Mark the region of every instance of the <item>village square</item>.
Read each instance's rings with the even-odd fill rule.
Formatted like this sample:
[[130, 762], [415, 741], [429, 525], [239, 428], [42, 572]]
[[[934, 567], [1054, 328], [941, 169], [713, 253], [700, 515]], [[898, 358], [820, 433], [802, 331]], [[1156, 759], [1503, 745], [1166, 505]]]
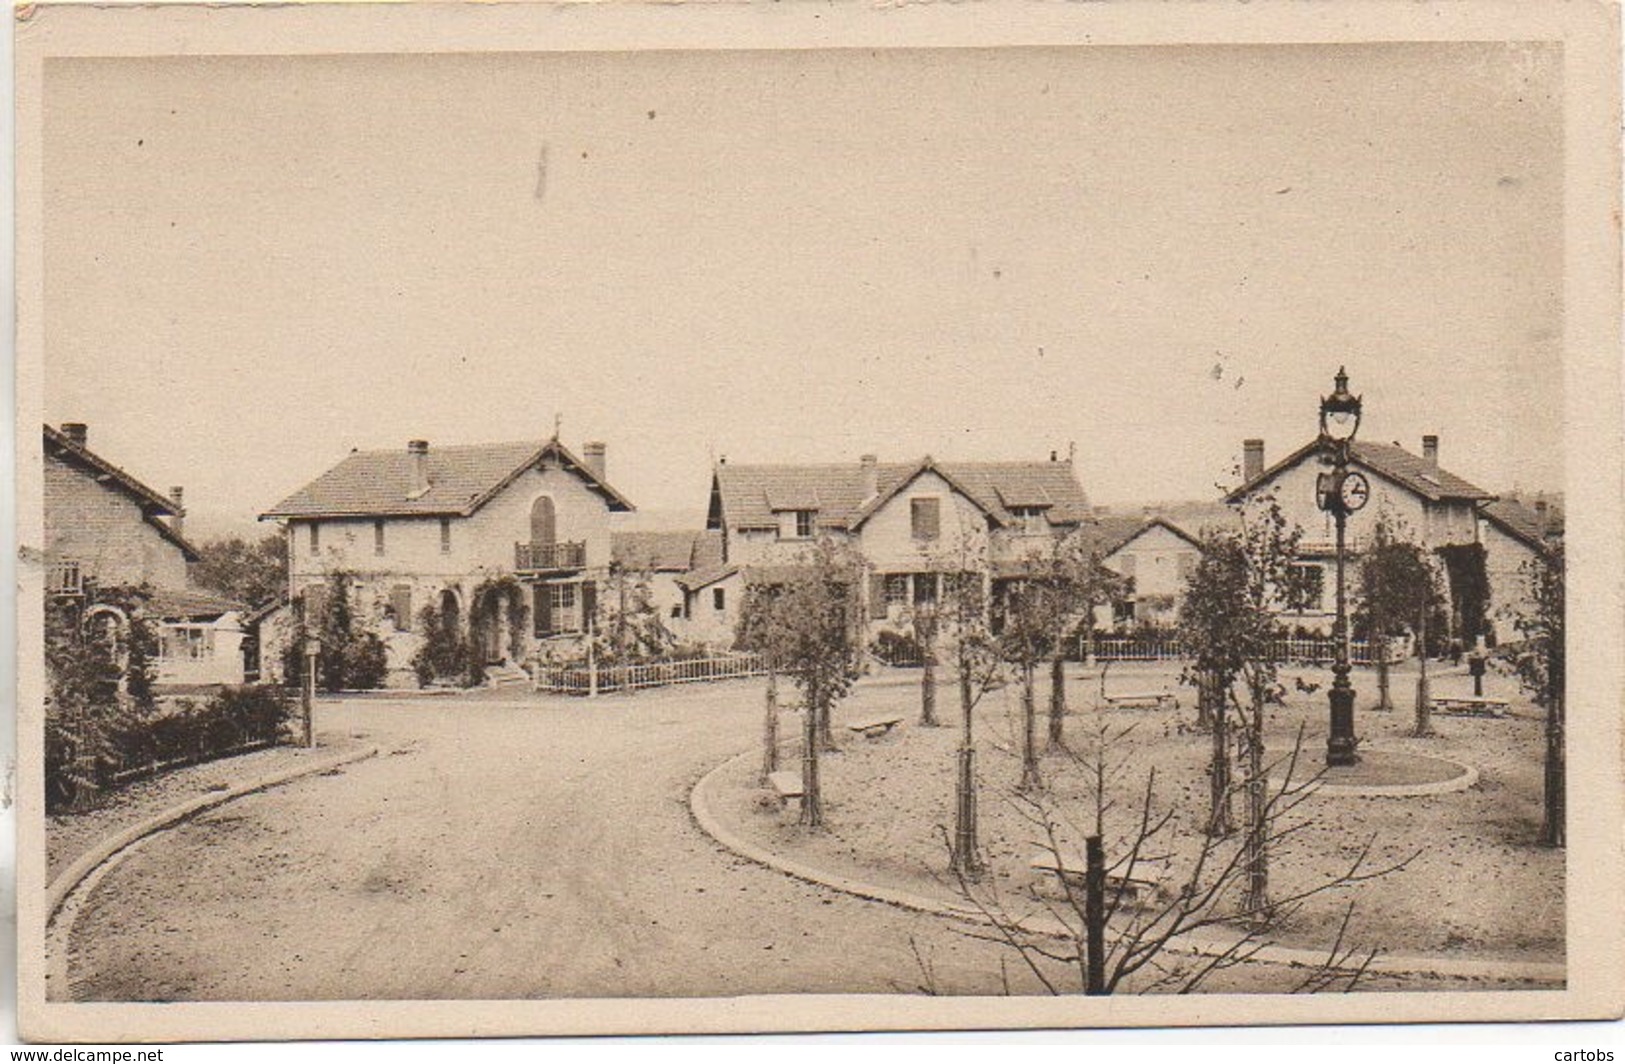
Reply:
[[1306, 439], [1239, 441], [1236, 483], [1220, 498], [1129, 508], [1091, 505], [1070, 445], [1029, 462], [853, 459], [849, 464], [759, 464], [717, 457], [703, 527], [618, 531], [636, 504], [617, 489], [606, 442], [408, 443], [393, 451], [355, 451], [263, 511], [264, 538], [192, 542], [182, 487], [159, 493], [95, 448], [85, 424], [45, 426], [50, 698], [47, 717], [52, 995], [81, 1001], [708, 995], [828, 990], [944, 994], [1523, 988], [1563, 984], [1562, 499], [1502, 497], [1452, 474], [1432, 433], [1413, 448], [1360, 438], [1361, 400], [1343, 369], [1309, 407]]

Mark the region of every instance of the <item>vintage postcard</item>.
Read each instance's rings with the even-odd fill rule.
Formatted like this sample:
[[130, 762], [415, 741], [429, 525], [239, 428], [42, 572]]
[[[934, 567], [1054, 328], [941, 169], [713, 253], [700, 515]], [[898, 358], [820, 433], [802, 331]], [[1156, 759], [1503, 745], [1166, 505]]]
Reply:
[[25, 5], [17, 8], [20, 961], [23, 1035], [69, 1041], [1592, 1019], [1621, 1014], [1621, 444], [1618, 9], [1603, 3], [644, 4]]

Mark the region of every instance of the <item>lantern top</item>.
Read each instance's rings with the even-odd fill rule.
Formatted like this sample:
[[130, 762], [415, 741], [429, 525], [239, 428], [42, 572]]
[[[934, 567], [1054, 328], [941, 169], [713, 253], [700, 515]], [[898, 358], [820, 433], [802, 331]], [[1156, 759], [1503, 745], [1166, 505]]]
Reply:
[[1362, 411], [1362, 398], [1348, 391], [1348, 377], [1345, 367], [1340, 367], [1334, 379], [1334, 392], [1320, 400], [1320, 419], [1322, 435], [1338, 442], [1350, 441], [1357, 431]]

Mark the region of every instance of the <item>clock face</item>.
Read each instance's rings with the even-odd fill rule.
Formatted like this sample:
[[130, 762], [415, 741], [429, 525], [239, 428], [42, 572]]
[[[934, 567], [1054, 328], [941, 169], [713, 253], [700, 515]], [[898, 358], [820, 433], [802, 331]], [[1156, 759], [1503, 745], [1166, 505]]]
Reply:
[[1340, 498], [1345, 508], [1350, 512], [1357, 511], [1364, 507], [1369, 500], [1370, 490], [1368, 479], [1361, 473], [1354, 470], [1345, 476], [1340, 487]]

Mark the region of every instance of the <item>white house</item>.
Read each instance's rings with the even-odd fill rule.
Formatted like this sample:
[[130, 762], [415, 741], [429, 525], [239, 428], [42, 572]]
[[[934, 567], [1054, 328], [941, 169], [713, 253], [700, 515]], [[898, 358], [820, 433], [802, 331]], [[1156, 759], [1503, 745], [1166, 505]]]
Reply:
[[[606, 481], [606, 445], [587, 442], [580, 458], [556, 439], [437, 447], [416, 439], [400, 450], [354, 451], [334, 467], [260, 516], [286, 525], [290, 550], [290, 602], [322, 594], [329, 574], [340, 569], [352, 575], [355, 606], [380, 632], [387, 646], [390, 685], [410, 684], [412, 656], [421, 644], [420, 620], [424, 607], [432, 604], [441, 618], [478, 643], [488, 664], [508, 671], [538, 655], [567, 652], [596, 615], [599, 589], [612, 562], [612, 518], [635, 507]], [[277, 655], [271, 646], [261, 646], [263, 666], [274, 671]]]
[[[1440, 566], [1450, 596], [1453, 636], [1467, 642], [1488, 633], [1486, 601], [1475, 601], [1473, 570], [1484, 565], [1481, 511], [1495, 496], [1439, 466], [1437, 435], [1424, 436], [1420, 456], [1398, 445], [1355, 440], [1351, 446], [1351, 469], [1360, 471], [1370, 480], [1370, 501], [1347, 519], [1347, 549], [1356, 556], [1368, 542], [1381, 516], [1431, 552]], [[1317, 508], [1316, 478], [1330, 467], [1331, 452], [1316, 439], [1266, 468], [1263, 440], [1244, 440], [1244, 482], [1227, 496], [1228, 502], [1251, 506], [1272, 497], [1288, 522], [1303, 531], [1290, 605], [1282, 620], [1312, 630], [1329, 631], [1335, 614], [1335, 529], [1333, 517]]]
[[1101, 564], [1133, 583], [1127, 596], [1114, 604], [1097, 609], [1097, 625], [1151, 624], [1168, 625], [1175, 623], [1189, 577], [1194, 573], [1201, 554], [1200, 542], [1182, 527], [1164, 516], [1129, 518], [1125, 529], [1123, 518], [1101, 518], [1102, 536]]
[[939, 462], [928, 456], [909, 463], [883, 463], [867, 454], [856, 463], [816, 465], [737, 465], [722, 461], [714, 468], [707, 527], [721, 533], [722, 563], [685, 579], [690, 630], [718, 640], [732, 632], [739, 593], [753, 570], [797, 563], [819, 536], [830, 536], [854, 548], [871, 572], [864, 592], [866, 613], [874, 624], [898, 624], [912, 605], [936, 601], [944, 573], [975, 572], [992, 583], [1019, 575], [1023, 563], [1050, 550], [1058, 539], [1078, 530], [1090, 517], [1090, 507], [1069, 460], [1052, 455], [1048, 462]]

